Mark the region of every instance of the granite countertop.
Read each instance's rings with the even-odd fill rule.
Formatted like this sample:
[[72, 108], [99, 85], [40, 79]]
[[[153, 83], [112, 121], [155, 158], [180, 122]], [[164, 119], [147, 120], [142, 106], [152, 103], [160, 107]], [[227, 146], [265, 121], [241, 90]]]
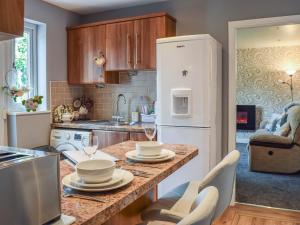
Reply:
[[116, 131], [120, 131], [139, 132], [144, 132], [142, 125], [142, 123], [138, 123], [133, 125], [123, 125], [103, 124], [96, 122], [98, 121], [94, 121], [90, 120], [92, 121], [80, 121], [72, 122], [56, 123], [52, 123], [51, 126], [53, 128], [61, 128], [76, 129], [95, 130], [101, 130]]
[[[116, 163], [124, 168], [141, 170], [149, 172], [150, 169], [152, 174], [149, 178], [139, 177], [135, 176], [132, 183], [120, 189], [114, 191], [103, 193], [95, 193], [94, 195], [108, 200], [108, 203], [101, 203], [93, 201], [74, 198], [66, 198], [62, 197], [62, 214], [73, 216], [77, 219], [74, 225], [94, 225], [102, 224], [118, 213], [123, 209], [154, 188], [161, 181], [187, 163], [198, 154], [198, 150], [196, 147], [189, 145], [165, 145], [164, 148], [180, 152], [181, 154], [177, 154], [173, 160], [155, 164], [143, 164], [139, 163], [135, 164], [129, 164], [124, 161], [126, 152], [135, 148], [135, 142], [131, 141], [128, 141], [102, 149], [103, 151], [115, 156], [121, 160]], [[74, 171], [73, 167], [65, 161], [61, 161], [61, 178]], [[186, 155], [181, 153], [186, 151]]]

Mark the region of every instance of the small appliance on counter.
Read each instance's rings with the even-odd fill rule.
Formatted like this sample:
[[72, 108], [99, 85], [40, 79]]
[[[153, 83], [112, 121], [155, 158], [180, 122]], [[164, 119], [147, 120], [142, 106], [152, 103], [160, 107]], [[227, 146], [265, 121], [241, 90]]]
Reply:
[[45, 224], [51, 221], [55, 221], [61, 217], [60, 197], [59, 154], [55, 153], [49, 153], [24, 149], [19, 149], [8, 147], [0, 147], [0, 178], [1, 182], [0, 189], [0, 224], [11, 225], [38, 225]]
[[37, 111], [35, 112], [8, 112], [8, 145], [13, 147], [28, 148], [33, 148], [35, 147], [49, 145], [50, 125], [51, 121], [50, 117], [51, 113], [50, 111]]

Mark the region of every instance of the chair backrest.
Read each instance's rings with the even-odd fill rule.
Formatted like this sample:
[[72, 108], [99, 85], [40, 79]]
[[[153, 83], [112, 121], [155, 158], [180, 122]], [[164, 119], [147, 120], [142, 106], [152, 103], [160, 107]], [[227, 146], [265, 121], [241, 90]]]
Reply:
[[218, 189], [212, 186], [209, 186], [201, 191], [196, 199], [194, 203], [193, 209], [191, 213], [183, 218], [177, 225], [211, 225], [212, 221], [218, 201], [219, 197], [219, 194]]
[[202, 181], [201, 184], [200, 189], [209, 186], [213, 186], [217, 188], [219, 192], [219, 200], [216, 209], [214, 217], [215, 218], [219, 217], [225, 210], [230, 204], [232, 196], [234, 184], [235, 179], [236, 169], [240, 156], [239, 151], [235, 150], [227, 155], [223, 160], [208, 173]]

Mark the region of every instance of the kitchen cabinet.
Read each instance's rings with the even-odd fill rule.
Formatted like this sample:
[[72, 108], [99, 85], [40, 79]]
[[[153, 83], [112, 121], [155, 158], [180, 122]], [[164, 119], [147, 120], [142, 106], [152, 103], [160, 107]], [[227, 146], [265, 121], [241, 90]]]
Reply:
[[24, 0], [1, 0], [0, 3], [0, 40], [5, 40], [12, 39], [19, 36], [22, 36], [24, 31]]
[[129, 132], [114, 131], [100, 130], [93, 130], [93, 135], [99, 136], [98, 137], [99, 147], [100, 149], [105, 147], [120, 143], [126, 141], [127, 141], [130, 139]]
[[[144, 132], [130, 132], [130, 140], [133, 141], [148, 141], [148, 139], [145, 134]], [[156, 137], [155, 137], [153, 141], [157, 140], [156, 139]]]
[[133, 48], [134, 40], [133, 42], [134, 29], [133, 31], [134, 25], [133, 21], [126, 21], [128, 22], [114, 23], [106, 25], [106, 40], [107, 44], [106, 49], [106, 61], [107, 59], [106, 68], [109, 71], [117, 71], [132, 70], [134, 65], [133, 60], [134, 55], [133, 54]]
[[[118, 71], [143, 70], [156, 70], [156, 39], [165, 37], [176, 36], [176, 20], [172, 17], [165, 13], [156, 13], [148, 15], [140, 16], [86, 24], [74, 27], [67, 28], [68, 32], [68, 80], [70, 84], [86, 84], [103, 82], [106, 83], [119, 83]], [[105, 67], [105, 71], [102, 77], [99, 77], [98, 69], [94, 63], [94, 57], [100, 55], [101, 52], [106, 60]]]
[[135, 40], [134, 51], [135, 55], [134, 56], [134, 70], [156, 70], [156, 39], [171, 36], [175, 36], [175, 24], [169, 18], [162, 16], [159, 17], [147, 18], [134, 21], [134, 34]]
[[166, 37], [175, 36], [176, 32], [175, 21], [174, 19], [165, 14], [159, 14], [148, 17], [137, 18], [130, 21], [115, 23], [113, 23], [106, 25], [106, 40], [107, 44], [106, 49], [107, 63], [106, 67], [107, 71], [137, 70], [156, 70], [156, 39]]
[[69, 84], [83, 84], [106, 83], [118, 83], [118, 73], [106, 73], [104, 68], [97, 66], [94, 59], [95, 57], [99, 57], [103, 54], [105, 54], [106, 46], [105, 39], [106, 35], [105, 24], [100, 26], [90, 27], [85, 27], [80, 29], [76, 29], [68, 30], [68, 80]]

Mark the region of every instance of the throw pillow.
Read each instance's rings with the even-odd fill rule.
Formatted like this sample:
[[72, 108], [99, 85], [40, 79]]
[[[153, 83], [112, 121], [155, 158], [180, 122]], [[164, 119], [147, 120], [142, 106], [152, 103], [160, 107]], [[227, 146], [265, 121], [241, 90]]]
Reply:
[[290, 132], [291, 128], [289, 122], [287, 122], [278, 129], [273, 133], [276, 135], [287, 137]]
[[280, 120], [280, 127], [286, 123], [287, 121], [288, 114], [287, 113], [283, 113], [283, 114]]
[[281, 115], [276, 113], [273, 113], [271, 117], [270, 122], [266, 127], [267, 130], [271, 132], [274, 132], [276, 130], [276, 126], [278, 122], [281, 117]]

